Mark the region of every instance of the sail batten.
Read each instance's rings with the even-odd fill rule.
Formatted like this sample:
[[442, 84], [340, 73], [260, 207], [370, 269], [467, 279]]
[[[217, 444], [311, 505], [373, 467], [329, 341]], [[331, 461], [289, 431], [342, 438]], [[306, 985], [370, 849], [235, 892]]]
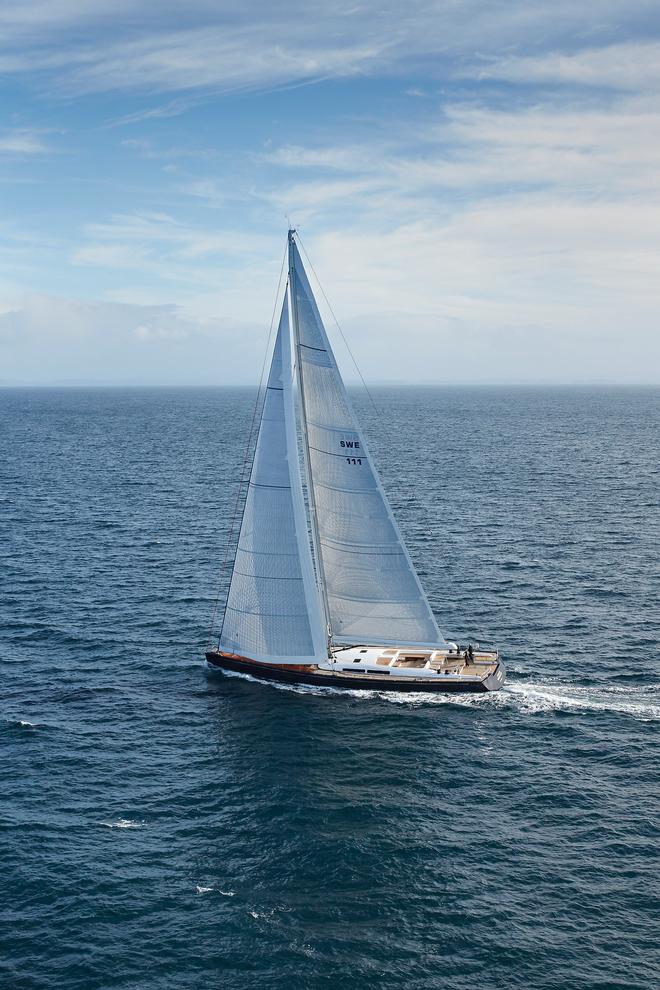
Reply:
[[301, 385], [305, 397], [304, 410], [309, 476], [314, 505], [317, 543], [332, 638], [334, 643], [403, 642], [412, 645], [437, 646], [445, 644], [393, 516], [350, 403], [295, 243], [290, 237], [292, 303]]
[[269, 375], [220, 639], [220, 649], [229, 653], [269, 662], [285, 663], [316, 662], [328, 655], [308, 539], [298, 456], [287, 292], [285, 297]]

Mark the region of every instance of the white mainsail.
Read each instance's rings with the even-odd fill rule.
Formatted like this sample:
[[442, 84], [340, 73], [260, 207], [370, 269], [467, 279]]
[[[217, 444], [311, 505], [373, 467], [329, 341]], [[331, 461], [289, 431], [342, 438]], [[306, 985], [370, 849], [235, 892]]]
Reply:
[[318, 543], [316, 551], [320, 560], [319, 575], [325, 595], [332, 643], [438, 646], [445, 644], [407, 551], [359, 429], [291, 232], [289, 236], [289, 272], [294, 336], [303, 400], [303, 431], [308, 448], [312, 508], [314, 512], [312, 531]]
[[281, 663], [318, 662], [328, 656], [325, 626], [313, 570], [301, 481], [296, 426], [287, 292], [285, 296], [269, 377], [219, 645], [220, 650], [257, 660]]

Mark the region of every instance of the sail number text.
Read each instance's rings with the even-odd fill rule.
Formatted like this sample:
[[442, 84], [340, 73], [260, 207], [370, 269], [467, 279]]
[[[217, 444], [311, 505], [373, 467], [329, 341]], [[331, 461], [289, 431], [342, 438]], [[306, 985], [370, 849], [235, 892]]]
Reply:
[[[339, 445], [343, 448], [354, 449], [358, 450], [360, 447], [360, 441], [348, 441], [341, 440]], [[358, 456], [357, 457], [346, 457], [347, 464], [356, 465], [362, 465], [362, 458]]]

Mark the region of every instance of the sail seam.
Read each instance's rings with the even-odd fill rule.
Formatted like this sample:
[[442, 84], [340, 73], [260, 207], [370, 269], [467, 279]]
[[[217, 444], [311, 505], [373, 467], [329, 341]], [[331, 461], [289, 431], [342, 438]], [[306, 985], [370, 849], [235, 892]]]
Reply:
[[[391, 613], [388, 613], [387, 619], [401, 622], [410, 621], [411, 617], [408, 613], [399, 615]], [[343, 628], [350, 627], [353, 621], [362, 621], [362, 616], [358, 613], [353, 620], [349, 613], [347, 618], [340, 620]], [[364, 600], [354, 599], [349, 599], [349, 601], [353, 601], [364, 604]], [[414, 616], [411, 618], [415, 619], [419, 618], [419, 616]], [[339, 599], [340, 601], [344, 601], [344, 599]], [[400, 603], [404, 605], [408, 603]]]
[[362, 544], [366, 549], [362, 550], [352, 549], [354, 550], [344, 548], [348, 545], [336, 546], [322, 539], [321, 544], [330, 550], [336, 550], [337, 552], [344, 553], [361, 555], [378, 554], [384, 556], [405, 556], [401, 550], [380, 549], [385, 545], [370, 545]]
[[249, 487], [288, 490], [292, 489], [290, 485], [271, 485], [260, 483], [256, 483], [251, 481], [248, 483]]
[[[358, 457], [360, 456], [360, 447], [357, 451], [353, 448], [347, 448], [346, 452], [338, 453], [327, 451], [316, 447], [310, 444], [310, 449], [328, 456], [343, 458], [351, 456]], [[349, 430], [344, 432], [350, 432]]]
[[275, 575], [252, 574], [247, 572], [243, 572], [236, 570], [233, 573], [250, 578], [255, 578], [261, 580], [291, 581], [302, 582], [302, 577], [300, 576], [287, 577]]
[[239, 545], [237, 549], [243, 553], [249, 554], [253, 556], [265, 556], [288, 557], [298, 558], [299, 554], [295, 552], [277, 551], [258, 551], [244, 548]]
[[227, 611], [231, 611], [243, 614], [284, 618], [288, 618], [296, 616], [307, 616], [307, 610], [296, 612], [285, 613], [283, 612], [267, 612], [260, 608], [258, 610], [240, 609], [233, 605], [227, 607]]
[[334, 426], [325, 424], [321, 424], [310, 419], [307, 424], [316, 428], [316, 429], [334, 432], [349, 433], [354, 433], [359, 436], [360, 430], [354, 425]]
[[363, 488], [353, 489], [336, 487], [322, 482], [317, 481], [315, 485], [319, 488], [323, 488], [329, 491], [332, 491], [349, 494], [362, 494], [369, 495], [378, 494], [379, 490], [375, 484], [368, 488]]

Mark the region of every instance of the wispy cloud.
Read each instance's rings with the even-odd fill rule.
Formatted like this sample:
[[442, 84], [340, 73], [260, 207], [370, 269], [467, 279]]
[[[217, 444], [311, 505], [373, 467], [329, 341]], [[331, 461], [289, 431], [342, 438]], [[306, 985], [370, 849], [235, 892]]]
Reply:
[[[286, 145], [269, 151], [265, 159], [292, 173], [296, 179], [272, 194], [278, 203], [299, 204], [306, 209], [326, 206], [341, 199], [360, 215], [371, 208], [371, 197], [387, 191], [392, 210], [400, 200], [409, 210], [410, 196], [443, 189], [469, 191], [478, 197], [500, 190], [561, 187], [571, 191], [572, 197], [642, 195], [656, 197], [660, 154], [660, 100], [654, 101], [627, 97], [604, 107], [566, 108], [556, 103], [503, 110], [472, 103], [444, 105], [442, 113], [399, 129], [400, 143], [396, 146], [391, 139], [371, 141], [370, 147], [349, 144], [307, 147]], [[341, 179], [331, 177], [333, 172], [344, 173]], [[301, 181], [301, 172], [312, 177]]]
[[[57, 79], [56, 89], [63, 95], [113, 91], [187, 91], [203, 89], [219, 92], [268, 88], [364, 72], [383, 55], [387, 43], [340, 44], [320, 46], [311, 38], [272, 40], [267, 31], [249, 26], [229, 30], [213, 25], [199, 29], [181, 30], [167, 34], [146, 34], [143, 38], [87, 47], [71, 48], [67, 55], [40, 50], [20, 55], [0, 53], [0, 70], [6, 72], [51, 71]], [[185, 112], [192, 104], [188, 101], [177, 100], [168, 104], [134, 112], [106, 121], [106, 127], [139, 123], [145, 120], [175, 116]]]
[[213, 27], [142, 40], [109, 48], [94, 64], [81, 66], [73, 70], [66, 81], [66, 90], [97, 91], [135, 89], [186, 90], [203, 88], [244, 90], [336, 75], [349, 75], [360, 71], [380, 54], [378, 47], [368, 45], [315, 48], [310, 45], [283, 47], [276, 43], [268, 44], [263, 37], [258, 37], [258, 44], [253, 43], [250, 28], [236, 33], [228, 38], [225, 30]]
[[367, 146], [356, 146], [352, 145], [344, 146], [306, 147], [298, 145], [286, 145], [261, 154], [261, 159], [272, 164], [289, 168], [310, 169], [310, 168], [352, 172], [361, 170], [369, 161], [373, 155], [373, 145]]
[[172, 160], [193, 158], [206, 160], [219, 157], [220, 153], [218, 149], [208, 148], [204, 149], [191, 147], [186, 145], [160, 147], [150, 140], [145, 138], [123, 139], [121, 146], [136, 152], [141, 157], [152, 160]]
[[[582, 86], [601, 87], [630, 91], [649, 90], [660, 91], [660, 40], [640, 41], [636, 40], [602, 47], [592, 47], [571, 53], [555, 52], [532, 56], [512, 56], [499, 59], [479, 72], [480, 78], [505, 79], [528, 85], [532, 83], [575, 84]], [[474, 70], [470, 69], [464, 74], [472, 75]]]
[[147, 108], [106, 121], [104, 127], [115, 127], [142, 123], [146, 121], [161, 119], [166, 119], [182, 115], [198, 104], [199, 100], [184, 99], [178, 98], [163, 105]]
[[4, 153], [12, 155], [30, 155], [43, 154], [52, 150], [43, 140], [41, 133], [29, 130], [14, 130], [8, 132], [0, 133], [0, 153]]
[[186, 181], [181, 185], [180, 190], [184, 195], [191, 196], [203, 200], [210, 206], [216, 208], [221, 207], [226, 204], [229, 198], [233, 198], [236, 194], [236, 190], [232, 189], [230, 194], [227, 188], [227, 184], [217, 179], [209, 178]]
[[[166, 3], [156, 8], [145, 0], [96, 1], [82, 6], [66, 0], [26, 0], [0, 11], [6, 50], [0, 52], [0, 67], [5, 71], [49, 74], [66, 94], [126, 90], [189, 92], [194, 89], [230, 90], [280, 86], [359, 73], [398, 72], [419, 62], [427, 75], [446, 77], [475, 62], [475, 52], [488, 59], [542, 37], [546, 49], [563, 50], [567, 39], [600, 37], [600, 44], [614, 43], [627, 21], [634, 43], [647, 10], [644, 0], [600, 0], [596, 19], [591, 5], [569, 1], [519, 0], [492, 3], [464, 0], [461, 4], [414, 0], [395, 10], [374, 0], [356, 4], [342, 1], [312, 15], [304, 0], [292, 0], [284, 9], [264, 3], [242, 6], [231, 1], [216, 9], [205, 0], [193, 0], [185, 5]], [[127, 113], [116, 122], [127, 124], [178, 111], [176, 104]], [[602, 74], [598, 57], [591, 65], [570, 58], [559, 67], [567, 74]], [[620, 50], [619, 76], [635, 77], [635, 66], [626, 69], [624, 47]], [[525, 58], [508, 60], [508, 73], [526, 71]], [[557, 71], [549, 62], [544, 71], [536, 62], [536, 72]], [[654, 52], [642, 53], [650, 66]], [[408, 91], [420, 94], [421, 88], [415, 85]]]
[[256, 256], [261, 257], [269, 244], [267, 237], [242, 230], [206, 229], [179, 222], [167, 214], [136, 213], [114, 216], [109, 222], [89, 224], [85, 227], [83, 241], [71, 253], [72, 264], [105, 268], [114, 268], [132, 273], [141, 271], [157, 278], [163, 283], [170, 286], [169, 293], [177, 284], [192, 286], [201, 291], [232, 283], [237, 267], [246, 265]]

